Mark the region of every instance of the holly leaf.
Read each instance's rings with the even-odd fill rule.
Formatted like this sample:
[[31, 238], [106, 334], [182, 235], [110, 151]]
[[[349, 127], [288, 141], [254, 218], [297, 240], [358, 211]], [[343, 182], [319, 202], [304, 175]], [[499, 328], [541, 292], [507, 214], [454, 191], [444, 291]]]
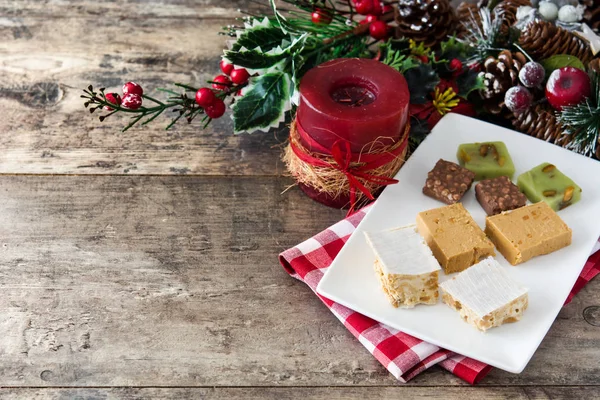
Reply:
[[462, 61], [468, 58], [469, 52], [469, 47], [465, 44], [457, 40], [454, 35], [447, 40], [441, 43], [441, 51], [439, 54], [439, 58], [449, 60], [456, 58]]
[[430, 64], [421, 63], [417, 67], [409, 69], [404, 74], [407, 81], [410, 93], [410, 102], [413, 104], [422, 104], [428, 101], [427, 97], [434, 89], [440, 81], [440, 79], [436, 72]]
[[456, 78], [456, 83], [458, 87], [458, 96], [464, 99], [467, 99], [468, 95], [472, 92], [476, 90], [480, 90], [485, 88], [484, 83], [483, 76], [477, 72], [471, 69], [467, 69], [467, 71], [463, 73]]
[[237, 134], [243, 132], [251, 133], [258, 130], [266, 131], [272, 127], [276, 127], [285, 120], [285, 113], [291, 109], [290, 99], [291, 89], [291, 80], [288, 74], [284, 72], [275, 70], [253, 78], [251, 85], [243, 90], [242, 97], [234, 103], [233, 108], [234, 133]]
[[271, 68], [272, 67], [288, 56], [288, 54], [284, 52], [280, 52], [277, 54], [271, 54], [265, 53], [259, 50], [255, 50], [235, 51], [232, 50], [224, 52], [224, 56], [227, 61], [232, 64], [249, 69], [255, 70]]
[[265, 52], [267, 52], [281, 45], [283, 40], [287, 38], [287, 35], [278, 27], [271, 24], [267, 17], [261, 21], [255, 20], [250, 24], [246, 24], [246, 29], [242, 31], [238, 32], [238, 36], [236, 42], [232, 45], [231, 50], [236, 52], [245, 49], [252, 50], [259, 49]]
[[549, 76], [554, 70], [568, 66], [577, 68], [586, 71], [585, 65], [577, 57], [565, 54], [558, 54], [560, 55], [555, 55], [541, 61], [541, 63], [545, 70], [547, 76]]

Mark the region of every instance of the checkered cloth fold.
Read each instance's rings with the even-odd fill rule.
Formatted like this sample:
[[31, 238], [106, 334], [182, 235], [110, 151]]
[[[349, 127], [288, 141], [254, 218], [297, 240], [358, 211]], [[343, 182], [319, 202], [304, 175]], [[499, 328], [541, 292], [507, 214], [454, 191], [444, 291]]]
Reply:
[[[449, 351], [411, 336], [387, 326], [317, 294], [330, 310], [345, 326], [389, 371], [393, 376], [404, 383], [428, 368], [437, 364], [471, 384], [478, 383], [492, 368], [483, 363]], [[291, 276], [304, 282], [316, 293], [317, 286], [325, 272], [357, 226], [368, 211], [366, 207], [315, 236], [280, 254], [279, 259], [284, 268]], [[574, 295], [578, 292], [593, 278], [600, 273], [600, 253], [598, 244], [595, 248], [595, 253], [589, 258], [565, 304], [569, 303]]]

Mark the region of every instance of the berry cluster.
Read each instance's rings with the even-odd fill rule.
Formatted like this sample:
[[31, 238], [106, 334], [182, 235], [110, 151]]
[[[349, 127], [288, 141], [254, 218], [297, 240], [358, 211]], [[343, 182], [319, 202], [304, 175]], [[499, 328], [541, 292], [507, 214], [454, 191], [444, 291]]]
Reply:
[[505, 106], [516, 115], [525, 111], [533, 104], [533, 96], [531, 92], [528, 88], [540, 88], [544, 82], [545, 76], [545, 71], [542, 65], [534, 61], [530, 61], [523, 66], [519, 72], [519, 79], [522, 84], [509, 88], [505, 94]]
[[369, 25], [369, 33], [374, 39], [381, 40], [387, 39], [390, 28], [387, 23], [379, 19], [382, 15], [392, 11], [392, 6], [384, 3], [378, 0], [353, 0], [357, 14], [365, 15], [365, 18], [360, 23]]
[[[128, 82], [123, 85], [122, 90], [122, 96], [115, 92], [107, 93], [105, 97], [107, 102], [112, 104], [116, 106], [122, 106], [125, 108], [132, 110], [136, 110], [140, 108], [142, 104], [143, 88], [138, 84], [134, 82]], [[109, 111], [113, 111], [113, 108], [107, 105], [103, 108]]]
[[[220, 68], [223, 74], [216, 76], [212, 81], [212, 89], [206, 87], [198, 89], [195, 96], [195, 100], [198, 105], [203, 108], [207, 116], [213, 119], [220, 118], [225, 112], [226, 107], [223, 99], [216, 96], [215, 91], [222, 92], [229, 92], [242, 86], [247, 84], [250, 77], [250, 75], [246, 69], [240, 68], [236, 69], [234, 65], [227, 63], [224, 59], [220, 63]], [[235, 94], [239, 94], [238, 90]]]

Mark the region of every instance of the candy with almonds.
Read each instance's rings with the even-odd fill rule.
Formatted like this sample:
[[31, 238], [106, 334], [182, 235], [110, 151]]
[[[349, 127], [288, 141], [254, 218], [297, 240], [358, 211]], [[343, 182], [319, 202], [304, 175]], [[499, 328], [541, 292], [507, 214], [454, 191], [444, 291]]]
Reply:
[[458, 202], [470, 188], [474, 179], [474, 173], [460, 166], [455, 163], [440, 159], [432, 170], [428, 174], [425, 185], [423, 188], [423, 193], [431, 197], [441, 201], [447, 204], [453, 204]]
[[486, 218], [486, 233], [500, 252], [513, 266], [527, 261], [536, 256], [552, 253], [571, 244], [572, 236], [572, 231], [548, 204], [544, 202], [540, 202]]
[[411, 308], [418, 304], [436, 304], [438, 300], [438, 278], [440, 267], [423, 238], [416, 232], [415, 225], [378, 232], [365, 232], [366, 239], [376, 256], [374, 267], [383, 289], [393, 307]]
[[417, 230], [425, 239], [433, 254], [447, 274], [463, 271], [484, 258], [495, 255], [494, 246], [460, 202], [452, 205], [421, 212], [417, 216]]
[[497, 261], [490, 257], [482, 261], [451, 279], [440, 284], [443, 302], [459, 313], [462, 319], [482, 331], [507, 323], [519, 321], [528, 305], [528, 290], [510, 278], [506, 272]]
[[506, 146], [503, 142], [484, 142], [480, 143], [475, 143], [461, 144], [458, 149], [457, 155], [460, 165], [475, 173], [475, 180], [491, 179], [501, 176], [506, 176], [512, 179], [515, 171], [514, 165]]
[[581, 197], [582, 189], [572, 180], [557, 169], [555, 165], [548, 163], [543, 163], [528, 171], [522, 174], [518, 177], [517, 184], [519, 188], [533, 204], [544, 200], [553, 210], [558, 211], [563, 209], [579, 201]]
[[482, 207], [488, 215], [493, 215], [525, 206], [527, 201], [526, 197], [512, 181], [507, 176], [503, 176], [493, 179], [483, 180], [475, 186], [476, 197]]

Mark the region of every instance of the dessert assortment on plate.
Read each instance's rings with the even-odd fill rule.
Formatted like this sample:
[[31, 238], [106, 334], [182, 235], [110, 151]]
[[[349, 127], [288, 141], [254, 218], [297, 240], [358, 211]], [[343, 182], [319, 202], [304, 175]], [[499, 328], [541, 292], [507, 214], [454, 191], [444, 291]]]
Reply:
[[[457, 312], [463, 320], [482, 331], [507, 323], [519, 321], [528, 305], [527, 289], [512, 279], [504, 269], [494, 258], [496, 249], [513, 265], [524, 263], [534, 257], [551, 253], [571, 244], [572, 232], [556, 212], [580, 200], [582, 189], [552, 164], [544, 163], [520, 175], [516, 185], [511, 181], [516, 169], [504, 142], [462, 143], [457, 150], [458, 164], [441, 158], [428, 174], [422, 193], [449, 205], [417, 213], [415, 225], [378, 232], [365, 232], [367, 241], [376, 256], [374, 267], [384, 292], [394, 307], [411, 308], [418, 304], [437, 305], [440, 289], [442, 301]], [[485, 230], [481, 229], [460, 201], [470, 189], [474, 181], [479, 181], [475, 186], [476, 199], [487, 215]], [[438, 280], [440, 268], [448, 275], [458, 273], [441, 284]], [[527, 199], [534, 204], [527, 205]]]

